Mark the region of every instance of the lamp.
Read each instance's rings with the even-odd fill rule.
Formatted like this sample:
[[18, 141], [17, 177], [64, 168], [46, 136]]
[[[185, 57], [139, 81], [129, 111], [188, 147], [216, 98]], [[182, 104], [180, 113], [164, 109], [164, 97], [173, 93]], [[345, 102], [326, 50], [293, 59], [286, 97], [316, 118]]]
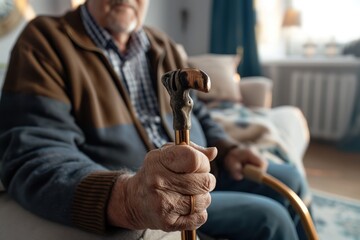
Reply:
[[71, 0], [71, 4], [72, 8], [76, 8], [77, 7], [85, 2], [85, 0]]
[[[285, 11], [283, 19], [282, 26], [285, 30], [285, 28], [299, 27], [301, 24], [301, 15], [299, 11], [295, 9], [290, 7]], [[291, 33], [292, 32], [288, 32], [286, 36], [286, 55], [290, 55]]]
[[301, 25], [301, 21], [300, 12], [298, 10], [291, 8], [289, 8], [285, 11], [282, 25], [284, 27], [300, 26]]

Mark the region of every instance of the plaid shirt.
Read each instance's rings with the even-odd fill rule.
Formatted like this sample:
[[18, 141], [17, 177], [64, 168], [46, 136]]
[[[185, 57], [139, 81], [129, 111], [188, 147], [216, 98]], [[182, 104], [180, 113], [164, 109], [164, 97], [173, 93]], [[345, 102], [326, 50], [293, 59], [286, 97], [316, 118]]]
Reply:
[[151, 83], [151, 76], [149, 72], [149, 67], [146, 55], [147, 50], [150, 48], [150, 44], [145, 32], [141, 30], [132, 34], [129, 40], [127, 52], [125, 55], [122, 55], [112, 38], [109, 32], [99, 26], [90, 14], [85, 5], [81, 5], [81, 16], [85, 28], [90, 37], [98, 47], [102, 49], [105, 54], [112, 65], [115, 71], [123, 81], [127, 89], [136, 114], [138, 118], [147, 131], [149, 137], [156, 147], [160, 147], [165, 143], [170, 141], [161, 124], [161, 120], [159, 116], [159, 111], [155, 91]]

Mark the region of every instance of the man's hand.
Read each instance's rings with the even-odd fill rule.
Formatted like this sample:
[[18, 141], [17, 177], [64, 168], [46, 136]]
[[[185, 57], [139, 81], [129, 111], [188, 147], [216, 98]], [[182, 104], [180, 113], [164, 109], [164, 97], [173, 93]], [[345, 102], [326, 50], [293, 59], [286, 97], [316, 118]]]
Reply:
[[265, 171], [268, 165], [267, 161], [263, 158], [262, 158], [256, 149], [252, 147], [247, 147], [243, 146], [239, 146], [231, 150], [226, 156], [224, 160], [224, 164], [225, 168], [235, 180], [240, 180], [244, 177], [242, 172], [244, 167], [246, 164], [250, 164], [259, 167]]
[[[215, 188], [216, 180], [214, 176], [210, 173], [210, 163], [215, 157], [217, 153], [216, 148], [203, 148], [194, 144], [189, 145], [178, 145], [168, 144], [159, 149], [151, 151], [146, 155], [144, 163], [141, 169], [134, 175], [124, 175], [119, 178], [115, 184], [108, 205], [108, 217], [109, 223], [113, 225], [130, 229], [160, 229], [165, 231], [192, 230], [197, 228], [207, 221], [207, 213], [206, 208], [210, 205], [211, 199], [209, 192]], [[194, 213], [189, 215], [191, 208], [191, 195], [195, 200]]]

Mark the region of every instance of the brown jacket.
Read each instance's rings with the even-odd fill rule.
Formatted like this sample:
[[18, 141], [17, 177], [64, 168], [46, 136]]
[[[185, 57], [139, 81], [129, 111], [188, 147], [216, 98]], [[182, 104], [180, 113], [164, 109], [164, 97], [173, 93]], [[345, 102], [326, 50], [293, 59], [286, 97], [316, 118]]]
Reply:
[[[154, 147], [135, 114], [126, 89], [102, 51], [98, 49], [87, 35], [80, 18], [79, 9], [68, 13], [62, 17], [39, 17], [30, 22], [19, 38], [13, 49], [4, 85], [0, 108], [0, 134], [1, 178], [10, 194], [27, 209], [46, 218], [69, 225], [74, 225], [93, 231], [103, 232], [106, 227], [106, 205], [114, 182], [121, 172], [119, 169], [128, 169], [135, 171], [140, 167], [146, 153]], [[172, 137], [172, 119], [168, 94], [159, 79], [165, 72], [188, 66], [182, 60], [176, 49], [176, 45], [164, 34], [154, 29], [144, 28], [152, 46], [147, 55], [150, 62], [153, 82], [158, 98], [162, 122], [168, 134]], [[234, 144], [227, 139], [223, 131], [209, 116], [207, 111], [202, 104], [195, 99], [192, 121], [191, 140], [201, 145], [217, 146], [221, 157]]]

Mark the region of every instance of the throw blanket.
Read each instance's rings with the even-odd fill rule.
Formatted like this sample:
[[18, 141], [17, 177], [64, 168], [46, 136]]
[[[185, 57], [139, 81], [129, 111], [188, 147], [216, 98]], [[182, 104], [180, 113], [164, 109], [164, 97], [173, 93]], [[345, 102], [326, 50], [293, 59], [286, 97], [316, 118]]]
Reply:
[[272, 122], [269, 116], [271, 110], [263, 108], [251, 109], [246, 107], [239, 103], [235, 103], [222, 101], [220, 102], [213, 102], [207, 104], [213, 119], [223, 126], [226, 132], [233, 138], [239, 142], [254, 146], [259, 150], [262, 156], [271, 161], [280, 163], [283, 162], [294, 162], [289, 158], [288, 149], [285, 141], [279, 133], [278, 129]]
[[[209, 107], [210, 113], [215, 120], [222, 125], [229, 135], [241, 143], [251, 145], [258, 149], [263, 158], [278, 163], [282, 163], [287, 162], [297, 167], [302, 175], [306, 177], [305, 169], [302, 163], [302, 157], [303, 149], [307, 146], [308, 138], [306, 131], [307, 126], [305, 122], [302, 122], [302, 116], [297, 108], [287, 108], [280, 114], [275, 114], [276, 109], [258, 108], [248, 108], [238, 103], [226, 102], [212, 102], [207, 104]], [[308, 189], [304, 189], [304, 195], [302, 199], [307, 206], [311, 201], [311, 193]]]

